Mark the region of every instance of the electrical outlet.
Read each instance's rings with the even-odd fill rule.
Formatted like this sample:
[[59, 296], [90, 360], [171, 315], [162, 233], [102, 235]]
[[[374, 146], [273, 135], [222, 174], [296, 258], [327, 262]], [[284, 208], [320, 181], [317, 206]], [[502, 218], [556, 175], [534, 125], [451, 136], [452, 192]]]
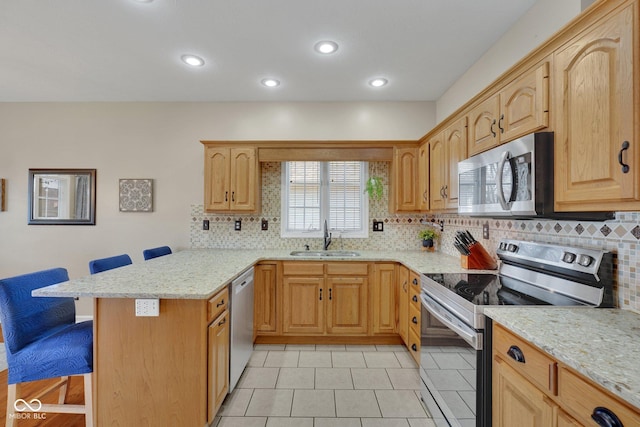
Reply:
[[483, 223], [483, 239], [489, 239], [489, 224], [487, 221], [484, 225]]
[[382, 232], [384, 227], [383, 222], [384, 221], [373, 221], [373, 231]]
[[261, 224], [261, 230], [266, 231], [268, 230], [268, 220], [266, 219], [262, 219]]
[[209, 226], [210, 226], [209, 220], [206, 219], [204, 220], [203, 221], [202, 229], [205, 230], [209, 230]]
[[235, 220], [234, 229], [236, 231], [241, 231], [241, 220]]
[[135, 299], [135, 315], [138, 317], [155, 317], [159, 316], [159, 299]]

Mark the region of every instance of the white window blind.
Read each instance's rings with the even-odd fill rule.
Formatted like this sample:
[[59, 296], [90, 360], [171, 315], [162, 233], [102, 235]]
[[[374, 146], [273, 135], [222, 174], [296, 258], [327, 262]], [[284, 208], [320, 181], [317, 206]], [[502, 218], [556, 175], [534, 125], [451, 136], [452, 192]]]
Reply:
[[367, 162], [340, 162], [286, 162], [283, 168], [282, 203], [282, 213], [283, 217], [282, 232], [283, 237], [322, 237], [324, 220], [327, 220], [329, 231], [336, 232], [343, 237], [367, 237], [368, 209], [368, 201], [364, 194], [364, 184], [367, 178]]

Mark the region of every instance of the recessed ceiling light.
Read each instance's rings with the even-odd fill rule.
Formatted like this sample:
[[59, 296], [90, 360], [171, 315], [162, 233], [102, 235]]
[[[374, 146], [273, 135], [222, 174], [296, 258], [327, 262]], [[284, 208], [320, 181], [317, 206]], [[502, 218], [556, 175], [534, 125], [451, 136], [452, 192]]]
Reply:
[[325, 54], [329, 54], [333, 53], [338, 50], [338, 45], [336, 42], [330, 41], [321, 41], [317, 43], [316, 43], [314, 47], [314, 48], [318, 53]]
[[204, 59], [194, 55], [181, 55], [181, 60], [186, 64], [194, 67], [198, 67], [203, 66], [205, 62]]
[[375, 78], [369, 81], [369, 85], [376, 88], [384, 86], [388, 83], [388, 80], [384, 78], [378, 77], [380, 78]]
[[276, 87], [280, 85], [280, 81], [272, 78], [264, 78], [266, 79], [262, 79], [261, 84], [267, 87]]

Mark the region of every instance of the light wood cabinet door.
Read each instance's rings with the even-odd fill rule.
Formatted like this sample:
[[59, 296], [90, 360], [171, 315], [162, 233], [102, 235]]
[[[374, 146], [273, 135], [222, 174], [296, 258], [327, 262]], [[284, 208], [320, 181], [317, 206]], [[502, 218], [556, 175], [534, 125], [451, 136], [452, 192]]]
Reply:
[[229, 312], [227, 310], [208, 326], [208, 404], [207, 415], [208, 423], [212, 423], [216, 413], [221, 405], [228, 392], [229, 386], [230, 323], [229, 322]]
[[416, 148], [394, 148], [394, 154], [392, 167], [393, 173], [391, 209], [392, 212], [408, 212], [419, 210], [418, 192], [418, 160]]
[[467, 118], [464, 117], [445, 129], [445, 146], [446, 150], [445, 164], [446, 168], [444, 193], [445, 197], [445, 209], [457, 209], [458, 205], [459, 192], [458, 183], [458, 162], [467, 158]]
[[444, 191], [446, 174], [446, 152], [443, 133], [439, 133], [431, 139], [429, 143], [430, 151], [430, 210], [441, 210], [445, 208], [445, 195]]
[[366, 335], [368, 331], [368, 324], [367, 320], [368, 316], [368, 278], [364, 277], [328, 277], [326, 280], [326, 290], [325, 294], [328, 299], [327, 310], [327, 332], [330, 334]]
[[[634, 123], [638, 123], [638, 111], [639, 57], [637, 53], [640, 46], [634, 46], [634, 29], [639, 28], [637, 2], [629, 2], [627, 6], [592, 27], [570, 41], [555, 53], [553, 77], [554, 81], [555, 141], [555, 202], [557, 211], [606, 210], [626, 210], [639, 208], [638, 135], [634, 134]], [[630, 166], [626, 172], [623, 164]]]
[[470, 156], [480, 153], [496, 146], [499, 144], [498, 123], [498, 118], [500, 114], [500, 101], [498, 95], [494, 95], [479, 104], [471, 110], [468, 116], [469, 120], [469, 142], [468, 151]]
[[259, 165], [257, 161], [255, 148], [232, 148], [230, 154], [231, 161], [230, 188], [231, 193], [230, 198], [230, 209], [236, 211], [256, 211], [256, 206], [258, 189], [257, 173], [258, 175]]
[[324, 291], [324, 277], [295, 277], [285, 276], [283, 279], [283, 334], [322, 334], [325, 329], [324, 308], [324, 302], [328, 295], [323, 295]]
[[229, 211], [230, 203], [230, 152], [228, 148], [213, 147], [205, 147], [205, 211]]
[[430, 153], [429, 143], [423, 143], [418, 149], [418, 209], [421, 211], [428, 211], [430, 208], [430, 163], [429, 159]]
[[374, 282], [372, 288], [372, 302], [373, 326], [372, 330], [373, 334], [391, 334], [397, 332], [396, 323], [396, 264], [392, 263], [374, 264]]
[[254, 275], [254, 330], [256, 335], [264, 335], [275, 334], [278, 332], [276, 315], [277, 311], [277, 275], [278, 267], [277, 263], [261, 263], [255, 266]]
[[570, 416], [565, 412], [560, 409], [558, 409], [557, 420], [557, 426], [560, 427], [582, 427], [583, 425]]
[[498, 125], [499, 136], [500, 142], [510, 141], [517, 138], [548, 126], [549, 114], [549, 62], [544, 62], [538, 67], [524, 74], [505, 87], [500, 93], [500, 102], [501, 110]]
[[408, 343], [409, 337], [409, 295], [410, 286], [409, 281], [410, 277], [410, 273], [408, 268], [400, 264], [397, 269], [398, 273], [397, 288], [398, 311], [397, 330], [402, 339], [405, 344]]
[[493, 381], [492, 386], [493, 390], [492, 409], [493, 427], [510, 427], [514, 426], [531, 427], [546, 427], [554, 425], [554, 403], [543, 393], [521, 376], [499, 357], [495, 357], [493, 364]]

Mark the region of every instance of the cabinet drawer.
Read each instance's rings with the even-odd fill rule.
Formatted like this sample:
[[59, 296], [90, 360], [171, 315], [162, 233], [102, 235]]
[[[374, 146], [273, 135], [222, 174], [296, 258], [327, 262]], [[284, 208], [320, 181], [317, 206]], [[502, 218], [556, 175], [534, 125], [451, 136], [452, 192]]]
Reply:
[[410, 327], [409, 334], [409, 340], [407, 346], [412, 356], [418, 365], [420, 364], [420, 334], [411, 328]]
[[225, 310], [228, 308], [229, 300], [228, 287], [225, 288], [212, 297], [208, 302], [207, 317], [207, 323], [209, 323], [221, 314]]
[[416, 308], [419, 312], [421, 308], [420, 294], [421, 290], [418, 288], [417, 290], [415, 286], [411, 286], [409, 290], [410, 300], [410, 306]]
[[324, 266], [322, 262], [283, 262], [283, 275], [289, 275], [318, 276], [322, 276], [324, 273]]
[[560, 365], [558, 371], [558, 395], [562, 404], [563, 409], [585, 425], [595, 425], [591, 417], [596, 408], [605, 408], [614, 413], [624, 426], [635, 426], [640, 425], [640, 413], [611, 395], [606, 391], [596, 386], [562, 365]]
[[[557, 363], [550, 357], [520, 337], [506, 330], [497, 323], [494, 327], [494, 356], [498, 356], [504, 360], [518, 372], [545, 391], [553, 395], [557, 395]], [[515, 360], [520, 356], [522, 361]]]
[[409, 310], [409, 329], [414, 331], [418, 336], [420, 335], [421, 325], [421, 312], [420, 308], [416, 308], [414, 305], [410, 305]]
[[331, 262], [326, 264], [327, 268], [327, 275], [343, 275], [364, 276], [368, 275], [368, 264], [364, 263], [355, 263], [346, 261], [344, 262]]

